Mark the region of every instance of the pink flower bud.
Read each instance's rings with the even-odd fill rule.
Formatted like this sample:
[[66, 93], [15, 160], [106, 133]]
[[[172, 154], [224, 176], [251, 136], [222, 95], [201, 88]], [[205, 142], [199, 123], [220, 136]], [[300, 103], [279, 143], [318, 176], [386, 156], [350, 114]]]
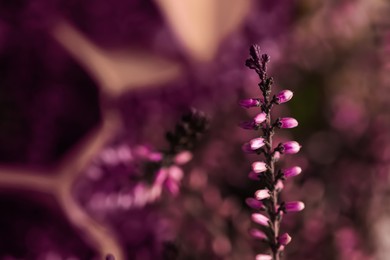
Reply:
[[285, 203], [285, 211], [288, 212], [295, 212], [302, 211], [305, 207], [304, 203], [300, 201], [291, 201], [293, 202], [289, 202]]
[[267, 117], [266, 113], [263, 112], [259, 114], [254, 118], [254, 122], [258, 125], [262, 123], [266, 120], [266, 115]]
[[251, 98], [249, 99], [240, 100], [239, 105], [245, 108], [247, 108], [256, 107], [260, 105], [260, 100], [258, 99]]
[[282, 172], [286, 178], [294, 177], [295, 176], [299, 175], [302, 171], [303, 170], [299, 167], [297, 166], [293, 166], [295, 167], [284, 169], [283, 168]]
[[270, 255], [263, 254], [260, 254], [256, 255], [256, 256], [255, 260], [272, 260], [272, 256]]
[[278, 180], [275, 186], [275, 188], [279, 193], [284, 187], [284, 185], [282, 181], [280, 180]]
[[279, 104], [284, 103], [289, 101], [293, 96], [293, 92], [289, 90], [284, 90], [280, 92], [276, 95], [278, 105]]
[[156, 173], [155, 184], [159, 185], [163, 185], [162, 184], [167, 178], [169, 174], [169, 173], [168, 169], [164, 167], [165, 168], [162, 168]]
[[242, 151], [246, 153], [256, 153], [256, 151], [252, 149], [251, 144], [249, 143], [244, 143], [242, 146]]
[[256, 129], [257, 126], [255, 122], [253, 121], [243, 121], [245, 122], [241, 122], [239, 125], [240, 127], [244, 129], [251, 130]]
[[254, 213], [251, 215], [252, 221], [253, 221], [258, 224], [265, 226], [268, 226], [269, 219], [265, 216], [259, 213]]
[[260, 180], [260, 178], [259, 174], [252, 171], [248, 174], [248, 178], [252, 180], [256, 181]]
[[168, 168], [168, 172], [169, 178], [170, 178], [176, 181], [181, 181], [182, 177], [183, 179], [184, 174], [182, 169], [175, 165], [173, 165]]
[[256, 198], [247, 198], [245, 201], [247, 205], [253, 209], [258, 209], [256, 210], [262, 209], [264, 208], [264, 204], [260, 201], [255, 199]]
[[178, 165], [182, 165], [190, 161], [192, 158], [193, 157], [191, 152], [187, 151], [183, 151], [179, 153], [174, 157], [174, 163]]
[[256, 150], [260, 148], [265, 145], [264, 140], [263, 138], [254, 138], [256, 139], [252, 139], [249, 143], [252, 150]]
[[282, 146], [281, 153], [289, 154], [293, 154], [298, 153], [301, 147], [299, 143], [295, 141], [287, 141], [289, 142], [282, 143]]
[[275, 152], [273, 156], [273, 158], [276, 162], [277, 161], [279, 160], [281, 156], [280, 152], [276, 151]]
[[257, 200], [262, 200], [270, 197], [269, 190], [267, 189], [263, 189], [261, 190], [257, 190], [254, 195]]
[[288, 117], [284, 118], [280, 118], [278, 121], [278, 127], [283, 128], [293, 128], [297, 126], [298, 126], [298, 121], [296, 119]]
[[163, 158], [163, 157], [162, 153], [156, 152], [151, 152], [148, 156], [149, 160], [154, 162], [158, 162], [162, 160]]
[[252, 169], [255, 173], [259, 173], [263, 172], [267, 170], [267, 164], [264, 162], [258, 162], [260, 161], [252, 163]]
[[167, 179], [165, 183], [165, 186], [168, 191], [174, 196], [177, 196], [179, 194], [180, 188], [178, 182], [174, 181], [176, 180], [171, 179]]
[[268, 238], [267, 237], [265, 233], [257, 229], [252, 229], [249, 231], [251, 236], [257, 239], [263, 240]]
[[292, 239], [290, 235], [287, 233], [285, 233], [283, 234], [278, 237], [278, 241], [280, 245], [285, 246], [289, 243], [290, 243]]

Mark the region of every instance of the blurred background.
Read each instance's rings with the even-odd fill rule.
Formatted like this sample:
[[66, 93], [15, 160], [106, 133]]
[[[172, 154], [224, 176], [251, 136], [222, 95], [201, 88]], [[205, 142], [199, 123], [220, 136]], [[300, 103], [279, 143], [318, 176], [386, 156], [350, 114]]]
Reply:
[[[275, 116], [293, 116], [299, 121], [299, 128], [278, 131], [275, 140], [295, 140], [303, 145], [301, 153], [281, 159], [281, 166], [298, 165], [304, 169], [301, 175], [287, 181], [282, 196], [284, 200], [303, 200], [306, 205], [305, 211], [285, 216], [282, 228], [294, 238], [285, 251], [285, 259], [349, 259], [353, 260], [390, 259], [390, 3], [385, 0], [298, 0], [294, 1], [270, 0], [154, 0], [83, 0], [33, 0], [0, 0], [0, 260], [28, 259], [51, 260], [101, 259], [110, 252], [118, 259], [251, 259], [266, 247], [248, 236], [251, 210], [245, 205], [245, 198], [252, 196], [257, 184], [247, 178], [254, 157], [242, 154], [241, 145], [257, 135], [239, 128], [237, 124], [254, 116], [256, 112], [238, 107], [238, 99], [260, 96], [257, 75], [244, 66], [251, 44], [256, 43], [271, 56], [269, 72], [275, 79], [274, 90], [291, 89], [295, 96], [290, 102], [275, 109]], [[174, 130], [183, 114], [191, 107], [204, 112], [209, 119], [208, 131], [194, 144], [191, 153], [170, 153], [166, 133]], [[174, 159], [166, 172], [161, 159], [168, 154]]]

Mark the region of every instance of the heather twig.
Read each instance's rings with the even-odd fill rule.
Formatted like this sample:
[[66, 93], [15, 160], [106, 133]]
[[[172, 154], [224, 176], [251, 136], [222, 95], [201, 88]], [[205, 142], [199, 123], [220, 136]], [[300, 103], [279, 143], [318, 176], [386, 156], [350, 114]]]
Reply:
[[[249, 174], [250, 179], [254, 180], [259, 182], [260, 189], [255, 192], [254, 198], [247, 198], [247, 204], [258, 212], [252, 213], [252, 220], [256, 223], [261, 225], [262, 229], [255, 229], [251, 230], [251, 235], [256, 238], [263, 240], [267, 242], [272, 254], [258, 254], [255, 260], [280, 260], [285, 246], [291, 241], [290, 235], [286, 233], [281, 234], [280, 229], [280, 225], [284, 213], [303, 210], [304, 206], [302, 202], [282, 202], [279, 197], [280, 193], [283, 188], [283, 182], [288, 178], [297, 175], [301, 173], [301, 168], [297, 166], [286, 169], [276, 169], [275, 164], [283, 154], [293, 154], [298, 153], [301, 147], [296, 141], [290, 141], [281, 143], [274, 147], [272, 141], [276, 129], [281, 128], [292, 128], [297, 126], [298, 122], [293, 118], [279, 118], [273, 121], [271, 117], [271, 111], [274, 105], [278, 105], [287, 102], [292, 98], [293, 94], [290, 90], [284, 90], [275, 95], [271, 96], [273, 82], [273, 78], [267, 75], [267, 65], [270, 60], [269, 55], [260, 53], [260, 47], [254, 44], [250, 49], [250, 56], [246, 61], [246, 66], [255, 71], [258, 75], [260, 81], [258, 85], [262, 95], [262, 98], [253, 98], [241, 100], [240, 105], [245, 108], [259, 107], [262, 111], [250, 121], [241, 123], [241, 128], [260, 131], [261, 136], [253, 139], [243, 145], [243, 150], [248, 153], [255, 153], [259, 155], [263, 154], [265, 160], [252, 163], [252, 170]], [[259, 212], [264, 211], [266, 215]]]

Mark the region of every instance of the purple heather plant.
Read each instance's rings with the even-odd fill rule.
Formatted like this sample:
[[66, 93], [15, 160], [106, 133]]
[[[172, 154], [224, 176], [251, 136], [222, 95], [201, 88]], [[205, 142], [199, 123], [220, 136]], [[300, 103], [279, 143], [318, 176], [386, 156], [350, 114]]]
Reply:
[[[255, 130], [261, 132], [261, 136], [250, 141], [243, 146], [244, 152], [264, 155], [264, 161], [257, 161], [252, 163], [252, 170], [249, 175], [249, 178], [259, 182], [259, 190], [255, 191], [254, 198], [248, 198], [246, 201], [249, 206], [257, 212], [252, 214], [252, 219], [255, 223], [260, 225], [259, 229], [251, 229], [250, 234], [255, 238], [265, 241], [269, 246], [272, 254], [258, 254], [255, 259], [267, 259], [280, 260], [285, 247], [292, 239], [288, 233], [280, 234], [280, 225], [284, 214], [290, 212], [295, 212], [303, 210], [304, 206], [303, 202], [298, 201], [288, 202], [284, 202], [280, 200], [280, 193], [283, 188], [283, 181], [301, 173], [302, 169], [297, 166], [284, 169], [276, 169], [275, 164], [283, 154], [294, 154], [300, 151], [301, 146], [296, 141], [290, 141], [281, 143], [274, 147], [272, 141], [275, 129], [282, 128], [295, 128], [298, 124], [298, 120], [289, 117], [279, 118], [274, 121], [271, 118], [271, 111], [274, 105], [278, 105], [289, 101], [293, 96], [293, 92], [289, 90], [284, 90], [271, 97], [271, 88], [273, 83], [273, 79], [267, 75], [267, 64], [270, 60], [269, 55], [265, 54], [261, 55], [259, 46], [253, 45], [250, 49], [250, 57], [246, 61], [246, 66], [254, 70], [258, 74], [260, 81], [259, 86], [262, 96], [261, 98], [251, 98], [240, 101], [240, 105], [245, 108], [251, 108], [258, 107], [262, 110], [252, 121], [241, 123], [241, 127], [245, 129]], [[259, 212], [265, 212], [267, 216]]]

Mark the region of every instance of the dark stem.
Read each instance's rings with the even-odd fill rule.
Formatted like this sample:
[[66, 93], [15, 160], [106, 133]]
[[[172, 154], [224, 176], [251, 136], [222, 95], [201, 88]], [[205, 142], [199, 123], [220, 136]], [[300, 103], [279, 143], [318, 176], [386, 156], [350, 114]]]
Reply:
[[277, 239], [279, 235], [280, 219], [279, 221], [277, 210], [279, 202], [278, 201], [278, 192], [275, 187], [277, 181], [276, 177], [276, 173], [274, 163], [272, 147], [272, 137], [274, 133], [272, 125], [270, 109], [269, 94], [265, 96], [264, 95], [265, 105], [269, 108], [267, 112], [266, 122], [265, 137], [267, 145], [266, 146], [266, 162], [269, 167], [269, 173], [273, 186], [270, 199], [271, 203], [270, 207], [268, 211], [272, 225], [271, 227], [272, 231], [272, 235], [273, 241], [270, 241], [273, 256], [273, 260], [280, 260], [280, 256], [278, 250], [278, 243]]

